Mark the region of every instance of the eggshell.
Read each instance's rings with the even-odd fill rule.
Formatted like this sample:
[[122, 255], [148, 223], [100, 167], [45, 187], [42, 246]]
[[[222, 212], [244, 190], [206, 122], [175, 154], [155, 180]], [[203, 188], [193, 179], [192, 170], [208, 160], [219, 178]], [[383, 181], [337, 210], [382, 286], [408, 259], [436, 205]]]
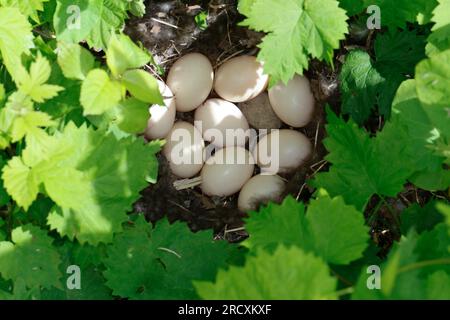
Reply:
[[203, 103], [211, 92], [213, 86], [214, 74], [212, 66], [207, 57], [198, 53], [190, 53], [177, 60], [172, 67], [169, 72], [167, 80], [167, 84], [175, 95], [176, 99], [176, 107], [178, 112], [188, 112], [193, 110]]
[[199, 131], [194, 126], [189, 123], [180, 121], [175, 124], [166, 138], [166, 143], [163, 149], [163, 153], [168, 161], [173, 174], [181, 178], [190, 178], [196, 175], [202, 168], [204, 163], [203, 158], [204, 142]]
[[201, 173], [202, 181], [201, 188], [204, 193], [211, 196], [229, 196], [239, 191], [242, 187], [252, 176], [254, 169], [254, 160], [251, 154], [244, 148], [234, 146], [236, 147], [228, 147], [219, 150], [210, 158], [206, 162]]
[[161, 81], [158, 81], [159, 89], [164, 99], [164, 106], [156, 105], [152, 105], [149, 109], [150, 116], [145, 134], [146, 138], [150, 140], [157, 139], [162, 139], [166, 137], [170, 131], [174, 124], [175, 120], [176, 113], [176, 109], [175, 100], [171, 91], [169, 87]]
[[269, 89], [269, 98], [273, 109], [277, 116], [285, 123], [293, 127], [304, 127], [311, 121], [314, 112], [315, 100], [310, 85], [309, 80], [303, 76], [297, 75], [286, 84], [288, 85], [279, 84]]
[[271, 201], [278, 201], [285, 189], [285, 183], [283, 179], [276, 175], [261, 175], [261, 174], [253, 177], [244, 185], [240, 192], [238, 200], [238, 208], [243, 212], [253, 211], [258, 209], [261, 204], [265, 204]]
[[256, 147], [253, 151], [253, 155], [261, 169], [261, 172], [268, 173], [286, 173], [294, 171], [305, 162], [305, 160], [312, 154], [312, 145], [308, 138], [303, 134], [294, 130], [284, 129], [282, 130], [274, 130], [269, 134], [261, 138]]
[[243, 147], [246, 143], [249, 125], [244, 115], [238, 107], [232, 103], [221, 99], [209, 99], [195, 111], [195, 126], [202, 132], [204, 140], [211, 142], [218, 147], [239, 145]]
[[257, 129], [278, 129], [282, 126], [282, 122], [274, 112], [269, 100], [268, 94], [265, 91], [255, 98], [251, 100], [241, 103], [238, 106], [248, 121], [249, 125]]
[[254, 98], [267, 88], [268, 80], [268, 76], [264, 74], [263, 65], [252, 56], [248, 56], [247, 55], [236, 57], [231, 59], [220, 66], [216, 73], [214, 88], [217, 94], [224, 99], [233, 102], [243, 102]]

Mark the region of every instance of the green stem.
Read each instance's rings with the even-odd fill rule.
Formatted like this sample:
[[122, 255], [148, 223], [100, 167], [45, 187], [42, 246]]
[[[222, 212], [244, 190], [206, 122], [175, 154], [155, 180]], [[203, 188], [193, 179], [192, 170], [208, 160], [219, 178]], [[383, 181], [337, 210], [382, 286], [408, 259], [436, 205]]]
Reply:
[[398, 270], [398, 273], [402, 273], [407, 272], [425, 267], [437, 265], [450, 264], [450, 258], [443, 258], [441, 259], [427, 260], [414, 263], [407, 265], [403, 267]]

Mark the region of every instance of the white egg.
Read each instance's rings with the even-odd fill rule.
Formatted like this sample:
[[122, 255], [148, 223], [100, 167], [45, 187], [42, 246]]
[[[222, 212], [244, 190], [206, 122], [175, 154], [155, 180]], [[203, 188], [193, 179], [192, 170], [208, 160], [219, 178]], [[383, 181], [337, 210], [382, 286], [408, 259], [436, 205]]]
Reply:
[[200, 133], [192, 124], [181, 121], [175, 124], [166, 138], [166, 143], [163, 149], [163, 153], [169, 163], [172, 173], [177, 176], [183, 178], [190, 178], [194, 176], [202, 169], [204, 162], [203, 157], [203, 153], [205, 145]]
[[294, 171], [305, 162], [312, 152], [312, 145], [308, 138], [303, 134], [294, 130], [282, 129], [284, 130], [274, 130], [269, 134], [261, 138], [256, 147], [253, 151], [253, 155], [261, 169], [262, 172], [267, 173], [286, 173]]
[[182, 112], [188, 112], [193, 110], [203, 103], [211, 92], [213, 85], [214, 74], [212, 65], [207, 57], [198, 53], [191, 53], [182, 57], [176, 61], [170, 70], [167, 79], [167, 84], [175, 95], [177, 111]]
[[161, 81], [158, 81], [159, 89], [163, 97], [164, 101], [164, 106], [156, 105], [152, 105], [149, 109], [150, 116], [147, 127], [145, 133], [146, 138], [150, 140], [157, 139], [162, 139], [166, 137], [170, 131], [173, 126], [175, 121], [176, 111], [175, 99], [174, 98], [172, 92], [168, 86]]
[[263, 65], [252, 56], [248, 56], [244, 55], [231, 59], [220, 66], [216, 73], [214, 88], [217, 94], [224, 99], [233, 102], [243, 102], [254, 98], [267, 88], [268, 80], [268, 76], [264, 74]]
[[261, 174], [253, 177], [244, 185], [240, 192], [238, 200], [238, 207], [240, 211], [245, 212], [257, 210], [261, 204], [265, 204], [271, 201], [278, 201], [285, 189], [285, 183], [283, 179], [276, 175], [261, 175]]
[[297, 75], [286, 84], [288, 85], [279, 84], [269, 89], [269, 97], [273, 110], [282, 121], [292, 127], [304, 127], [311, 121], [314, 112], [315, 100], [310, 85], [309, 80], [303, 76]]
[[239, 145], [237, 146], [244, 146], [249, 134], [249, 125], [244, 115], [238, 107], [232, 103], [221, 99], [209, 99], [195, 111], [195, 126], [202, 132], [204, 140], [210, 142], [219, 147]]
[[254, 169], [254, 160], [251, 154], [245, 149], [241, 147], [227, 147], [217, 151], [213, 156], [206, 161], [201, 173], [202, 182], [201, 187], [204, 193], [211, 196], [229, 196], [238, 192], [242, 187], [252, 176]]

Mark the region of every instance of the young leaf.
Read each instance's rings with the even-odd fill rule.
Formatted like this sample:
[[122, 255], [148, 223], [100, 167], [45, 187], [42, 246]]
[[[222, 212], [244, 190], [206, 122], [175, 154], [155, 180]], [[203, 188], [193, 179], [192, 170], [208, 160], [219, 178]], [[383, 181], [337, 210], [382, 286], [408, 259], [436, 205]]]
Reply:
[[80, 96], [80, 101], [84, 109], [84, 115], [99, 115], [117, 106], [122, 97], [122, 88], [120, 83], [110, 79], [107, 73], [101, 69], [93, 69], [88, 74], [82, 84]]
[[108, 258], [104, 261], [107, 269], [104, 273], [108, 286], [113, 289], [114, 295], [134, 299], [191, 299], [198, 298], [191, 282], [193, 280], [213, 280], [219, 267], [225, 267], [228, 256], [229, 244], [223, 241], [213, 241], [211, 232], [205, 231], [193, 234], [184, 223], [176, 223], [170, 226], [167, 220], [162, 220], [156, 224], [155, 229], [151, 230], [151, 226], [140, 217], [135, 223], [136, 225], [127, 229], [123, 233], [116, 235], [113, 244], [108, 247]]
[[[447, 50], [435, 55], [428, 59], [423, 61], [417, 66], [416, 70], [417, 90], [419, 98], [421, 101], [427, 104], [435, 104], [442, 105], [442, 111], [444, 111], [444, 106], [448, 106], [450, 103], [450, 94], [448, 90], [450, 86], [450, 50]], [[444, 112], [442, 114], [444, 117]]]
[[94, 68], [95, 60], [92, 54], [88, 50], [77, 44], [69, 44], [63, 42], [59, 44], [58, 49], [59, 49], [57, 61], [65, 77], [71, 79], [84, 80], [90, 71]]
[[0, 50], [4, 64], [13, 79], [16, 79], [23, 71], [21, 58], [22, 54], [29, 54], [29, 49], [33, 46], [32, 42], [33, 36], [31, 30], [31, 26], [24, 15], [23, 16], [17, 8], [5, 7], [0, 7], [0, 21], [2, 22], [0, 25]]
[[311, 299], [315, 300], [326, 299], [337, 299], [336, 292], [337, 280], [331, 276], [329, 268], [322, 260], [295, 247], [287, 248], [281, 245], [275, 251], [272, 255], [262, 250], [258, 250], [255, 256], [248, 257], [244, 267], [230, 267], [227, 271], [220, 270], [214, 283], [195, 281], [194, 284], [200, 297], [204, 299], [247, 300], [300, 300]]
[[111, 115], [114, 119], [114, 121], [118, 126], [122, 130], [128, 133], [137, 134], [143, 133], [145, 131], [150, 114], [149, 113], [149, 108], [148, 104], [139, 100], [132, 98], [123, 101], [115, 108], [111, 111]]
[[159, 89], [158, 83], [156, 79], [151, 75], [147, 72], [143, 70], [129, 70], [124, 73], [122, 79], [125, 86], [132, 96], [142, 101], [147, 103], [152, 104], [164, 105], [163, 99]]
[[12, 242], [6, 241], [0, 242], [0, 274], [6, 279], [11, 279], [14, 281], [23, 280], [25, 285], [31, 288], [36, 287], [51, 288], [52, 286], [59, 287], [59, 279], [62, 275], [58, 268], [61, 261], [58, 253], [52, 245], [53, 239], [48, 236], [46, 232], [35, 226], [29, 224], [15, 228], [12, 232]]
[[49, 78], [51, 73], [51, 69], [49, 61], [40, 54], [38, 54], [37, 58], [31, 65], [29, 72], [22, 72], [20, 76], [17, 79], [17, 83], [19, 91], [31, 97], [32, 100], [36, 102], [41, 103], [54, 97], [61, 91], [65, 89], [61, 86], [46, 84]]
[[148, 51], [137, 46], [127, 35], [121, 34], [112, 36], [107, 49], [106, 54], [107, 64], [113, 75], [116, 77], [123, 74], [126, 70], [139, 68], [150, 62], [152, 58]]
[[242, 24], [256, 30], [269, 33], [263, 40], [258, 58], [264, 62], [264, 69], [271, 77], [271, 85], [275, 84], [281, 81], [285, 83], [297, 73], [302, 75], [304, 70], [308, 68], [308, 61], [309, 57], [332, 62], [333, 51], [339, 47], [339, 41], [343, 39], [348, 30], [346, 20], [348, 19], [343, 9], [339, 8], [337, 0], [289, 0], [285, 1], [267, 0], [257, 0], [251, 7], [250, 12], [244, 5], [244, 11], [249, 14]]
[[12, 7], [13, 6], [18, 8], [22, 14], [28, 16], [36, 22], [40, 22], [39, 20], [38, 11], [43, 11], [44, 9], [44, 3], [50, 1], [48, 0], [0, 0], [0, 5]]

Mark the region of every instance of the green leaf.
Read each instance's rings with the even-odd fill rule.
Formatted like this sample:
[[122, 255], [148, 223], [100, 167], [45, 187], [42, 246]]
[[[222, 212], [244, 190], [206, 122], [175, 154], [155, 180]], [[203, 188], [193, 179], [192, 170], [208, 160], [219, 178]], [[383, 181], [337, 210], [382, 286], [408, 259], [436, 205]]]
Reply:
[[26, 112], [20, 116], [17, 117], [14, 121], [11, 132], [12, 142], [16, 142], [20, 140], [27, 135], [34, 135], [39, 136], [43, 131], [39, 127], [47, 127], [54, 126], [55, 123], [48, 114], [38, 111], [29, 111], [31, 112]]
[[0, 0], [0, 5], [12, 7], [13, 6], [18, 8], [22, 14], [28, 16], [36, 22], [39, 22], [38, 11], [43, 11], [44, 9], [44, 3], [50, 1], [48, 0]]
[[58, 269], [60, 262], [60, 257], [57, 251], [52, 246], [52, 238], [49, 237], [46, 232], [35, 226], [29, 225], [25, 225], [15, 228], [12, 232], [12, 242], [4, 241], [0, 243], [0, 274], [6, 279], [12, 279], [13, 281], [22, 280], [29, 288], [38, 286], [49, 288], [53, 286], [59, 287], [59, 279], [62, 275]]
[[349, 17], [362, 12], [367, 8], [367, 6], [364, 2], [364, 0], [339, 0], [339, 6], [346, 10]]
[[21, 59], [22, 54], [29, 54], [29, 49], [33, 46], [32, 42], [33, 36], [31, 30], [31, 26], [27, 20], [27, 18], [21, 14], [19, 10], [15, 8], [5, 7], [0, 7], [0, 21], [2, 21], [0, 28], [0, 50], [4, 65], [14, 80], [24, 71]]
[[429, 201], [424, 207], [420, 207], [418, 204], [414, 204], [406, 209], [401, 213], [401, 226], [402, 234], [407, 235], [413, 227], [416, 231], [416, 232], [421, 233], [428, 230], [432, 230], [437, 223], [443, 222], [444, 218], [439, 212], [436, 207], [436, 201]]
[[311, 202], [306, 215], [309, 231], [313, 237], [314, 249], [315, 253], [326, 261], [333, 264], [347, 264], [361, 257], [368, 244], [369, 236], [369, 228], [365, 225], [365, 221], [362, 212], [357, 211], [354, 207], [346, 205], [341, 197], [332, 199], [325, 197], [321, 197]]
[[117, 106], [122, 97], [122, 88], [120, 83], [110, 79], [108, 75], [104, 70], [98, 69], [93, 69], [88, 74], [81, 88], [80, 101], [84, 109], [84, 115], [99, 115]]
[[223, 241], [213, 241], [211, 232], [206, 231], [193, 234], [184, 223], [176, 223], [170, 226], [167, 220], [159, 221], [154, 229], [140, 217], [133, 227], [126, 229], [124, 233], [116, 235], [114, 242], [108, 249], [108, 258], [104, 261], [107, 269], [104, 273], [108, 286], [113, 289], [113, 294], [124, 298], [139, 299], [193, 299], [197, 297], [191, 280], [213, 280], [219, 267], [224, 267], [230, 245]]
[[145, 131], [149, 117], [149, 108], [148, 104], [139, 100], [132, 98], [123, 101], [115, 108], [111, 111], [114, 121], [120, 129], [128, 133], [137, 134], [143, 133]]
[[450, 296], [450, 275], [442, 271], [438, 271], [428, 277], [427, 282], [427, 299], [434, 300], [448, 300]]
[[152, 58], [148, 51], [137, 46], [127, 35], [121, 34], [112, 36], [107, 49], [106, 54], [107, 64], [113, 75], [116, 77], [123, 74], [126, 70], [139, 68], [150, 62]]
[[337, 280], [331, 276], [329, 268], [322, 260], [295, 247], [287, 248], [280, 245], [272, 255], [262, 250], [258, 250], [255, 256], [248, 257], [244, 267], [236, 267], [232, 266], [226, 271], [220, 270], [214, 283], [196, 281], [195, 286], [201, 298], [213, 300], [277, 300], [336, 299], [336, 291]]
[[264, 69], [271, 77], [271, 84], [275, 84], [281, 81], [287, 83], [296, 73], [301, 74], [308, 68], [308, 57], [315, 58], [332, 63], [333, 50], [339, 48], [339, 41], [343, 39], [348, 30], [346, 12], [339, 7], [337, 0], [289, 0], [285, 1], [265, 0], [257, 0], [251, 7], [250, 12], [244, 5], [244, 13], [248, 14], [243, 24], [255, 30], [269, 33], [263, 40], [258, 59], [264, 62]]
[[19, 91], [31, 97], [32, 100], [36, 102], [41, 103], [54, 97], [61, 91], [65, 88], [55, 85], [50, 85], [46, 83], [50, 77], [51, 69], [49, 61], [40, 54], [38, 54], [37, 58], [31, 65], [29, 73], [24, 71], [17, 79], [17, 83]]
[[17, 203], [20, 206], [27, 210], [31, 204], [37, 197], [39, 184], [38, 179], [30, 168], [24, 164], [19, 157], [14, 157], [9, 161], [7, 165], [3, 167], [2, 174], [2, 178], [4, 182], [4, 186], [7, 191]]
[[347, 56], [339, 77], [341, 84], [341, 91], [343, 99], [342, 106], [342, 111], [347, 114], [350, 114], [355, 121], [359, 124], [364, 123], [369, 117], [376, 101], [379, 87], [385, 80], [374, 67], [371, 58], [366, 52], [359, 50], [352, 50]]
[[450, 50], [445, 51], [435, 55], [428, 59], [423, 61], [417, 66], [416, 70], [417, 90], [419, 98], [421, 101], [427, 104], [435, 104], [448, 106], [450, 103], [450, 94], [448, 90], [450, 86]]
[[347, 56], [340, 75], [341, 89], [343, 100], [343, 112], [351, 115], [354, 121], [361, 125], [367, 120], [377, 105], [379, 113], [387, 119], [390, 117], [392, 103], [396, 92], [402, 81], [414, 77], [414, 66], [425, 57], [425, 38], [417, 34], [417, 32], [405, 30], [401, 32], [397, 31], [378, 35], [374, 43], [375, 59], [371, 59], [368, 53], [361, 50], [352, 50]]
[[84, 80], [89, 72], [94, 68], [95, 63], [95, 59], [91, 53], [88, 50], [77, 44], [68, 44], [63, 42], [58, 45], [58, 63], [61, 68], [63, 73], [66, 78], [73, 79]]
[[246, 229], [251, 236], [243, 243], [251, 249], [262, 248], [272, 251], [279, 244], [288, 245], [295, 245], [307, 252], [312, 251], [329, 263], [338, 264], [346, 264], [361, 257], [367, 246], [369, 229], [365, 225], [363, 214], [352, 207], [346, 205], [341, 198], [322, 197], [312, 201], [305, 217], [303, 204], [297, 202], [290, 196], [285, 199], [281, 205], [271, 204], [257, 212], [252, 212], [246, 222]]
[[[445, 189], [449, 185], [448, 174], [442, 166], [444, 159], [436, 150], [436, 143], [440, 137], [445, 137], [446, 129], [446, 119], [438, 119], [442, 116], [432, 114], [436, 111], [439, 111], [439, 107], [426, 106], [418, 100], [415, 80], [408, 80], [401, 84], [393, 103], [393, 114], [392, 121], [386, 124], [384, 129], [381, 134], [390, 145], [396, 149], [402, 148], [407, 156], [403, 159], [404, 165], [409, 167], [414, 168], [410, 180], [420, 187], [432, 191]], [[440, 111], [445, 111], [441, 107]]]
[[98, 49], [105, 49], [110, 41], [111, 35], [122, 27], [127, 16], [126, 12], [128, 1], [116, 0], [76, 0], [68, 2], [61, 0], [57, 0], [57, 6], [53, 21], [56, 34], [58, 40], [70, 43], [78, 43], [84, 40], [88, 42], [89, 46]]
[[159, 89], [158, 83], [156, 79], [151, 75], [147, 72], [143, 70], [129, 70], [124, 73], [122, 80], [125, 86], [131, 94], [136, 98], [144, 102], [152, 104], [164, 105], [163, 99]]
[[381, 14], [381, 24], [388, 27], [392, 31], [398, 28], [405, 29], [406, 27], [406, 23], [409, 22], [413, 23], [417, 21], [418, 16], [420, 13], [427, 14], [429, 10], [429, 4], [430, 0], [417, 0], [413, 1], [409, 0], [398, 0], [394, 1], [388, 0], [364, 0], [367, 7], [371, 5], [376, 5], [380, 8]]
[[293, 245], [297, 245], [308, 251], [310, 250], [312, 245], [306, 225], [306, 220], [304, 204], [296, 200], [290, 196], [286, 197], [281, 205], [270, 202], [267, 206], [261, 208], [259, 212], [251, 212], [249, 218], [245, 220], [246, 224], [246, 229], [250, 236], [244, 243], [246, 247], [250, 248], [251, 250], [259, 247], [267, 250], [272, 251], [280, 244], [287, 246]]
[[430, 56], [443, 51], [450, 49], [450, 0], [438, 0], [439, 4], [433, 11], [433, 16], [431, 20], [435, 23], [432, 29], [432, 34], [428, 37], [427, 54]]
[[328, 136], [323, 142], [330, 153], [325, 157], [332, 165], [328, 172], [319, 173], [310, 183], [317, 188], [323, 188], [332, 196], [342, 196], [347, 204], [353, 205], [359, 210], [363, 210], [371, 196], [375, 194], [382, 196], [394, 196], [401, 191], [406, 180], [414, 171], [405, 160], [407, 156], [402, 145], [392, 146], [391, 140], [382, 135], [370, 139], [368, 134], [351, 122], [346, 123], [329, 110], [328, 115], [328, 124], [326, 128]]
[[129, 4], [129, 11], [135, 16], [139, 17], [143, 17], [146, 11], [144, 0], [132, 0]]

